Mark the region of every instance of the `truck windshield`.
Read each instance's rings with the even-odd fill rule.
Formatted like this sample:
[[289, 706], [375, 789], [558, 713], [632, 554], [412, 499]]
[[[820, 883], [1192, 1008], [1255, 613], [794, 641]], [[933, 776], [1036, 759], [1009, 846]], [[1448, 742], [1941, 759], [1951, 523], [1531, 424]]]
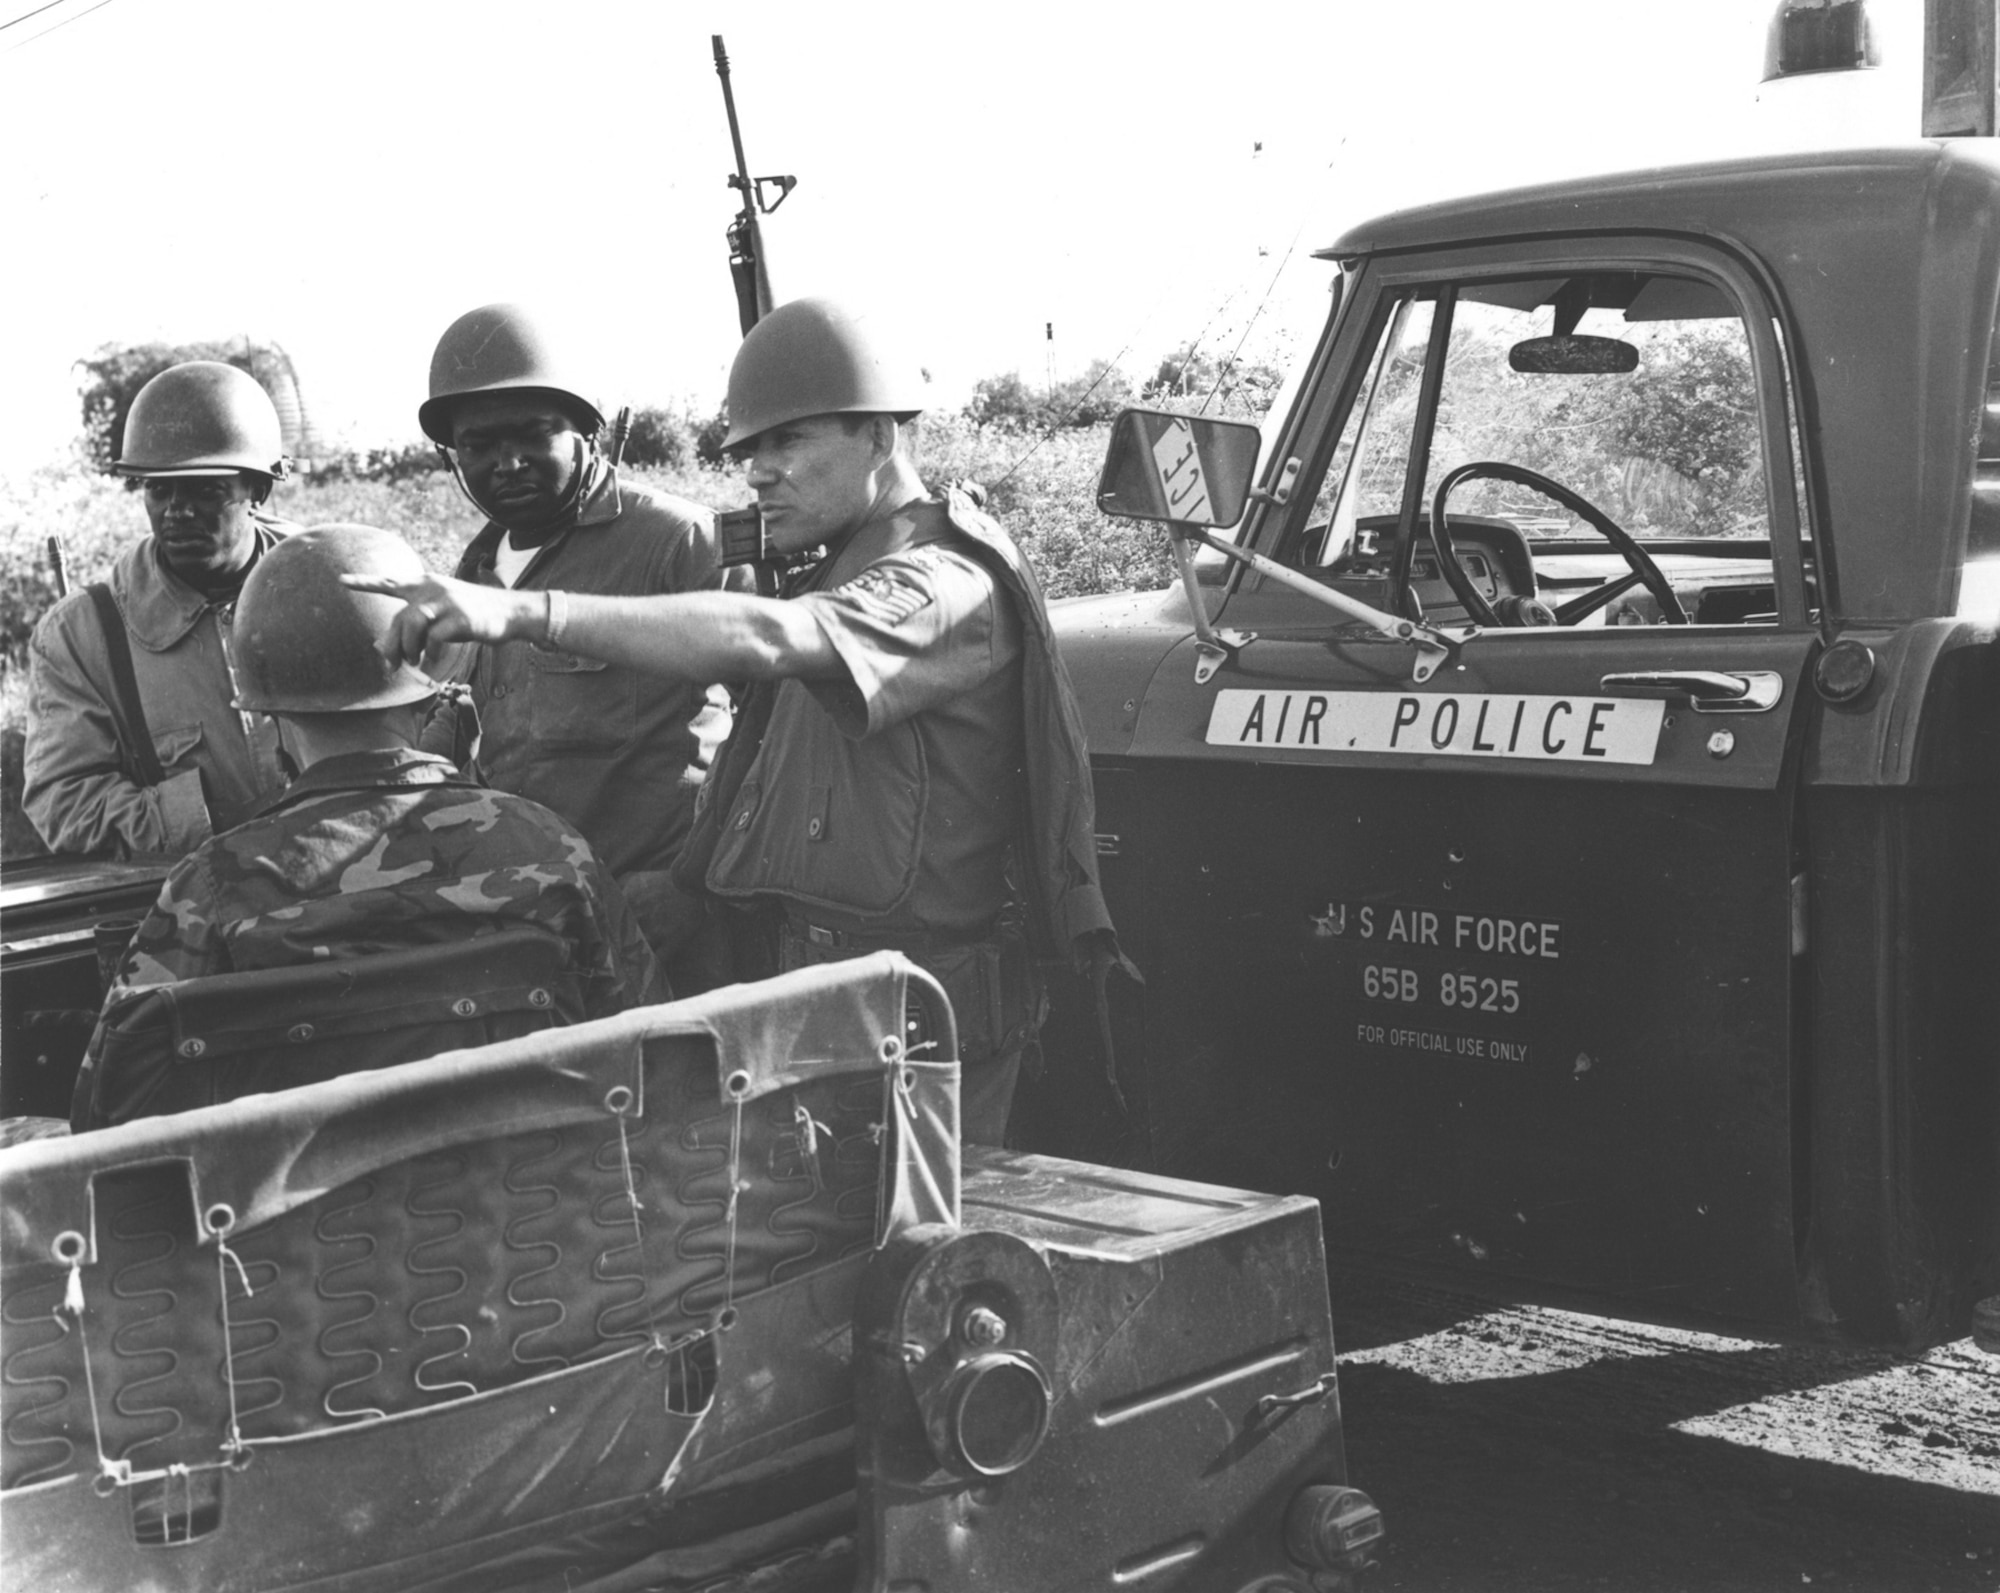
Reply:
[[[1552, 335], [1555, 317], [1543, 298], [1562, 289], [1550, 280], [1474, 285], [1462, 290], [1455, 309], [1424, 489], [1427, 506], [1444, 474], [1474, 460], [1525, 466], [1579, 492], [1637, 537], [1657, 539], [1768, 538], [1764, 473], [1753, 371], [1746, 329], [1715, 290], [1697, 283], [1647, 276], [1630, 306], [1586, 307], [1570, 333], [1619, 340], [1637, 351], [1630, 373], [1526, 373], [1510, 367], [1510, 353], [1519, 343]], [[1321, 563], [1340, 557], [1353, 519], [1396, 513], [1401, 505], [1435, 296], [1417, 298], [1393, 316], [1377, 353], [1374, 371], [1323, 483], [1313, 523], [1335, 533], [1319, 545]], [[1452, 510], [1509, 520], [1530, 538], [1593, 534], [1587, 524], [1529, 488], [1502, 480], [1478, 480], [1452, 494]], [[1667, 283], [1682, 289], [1682, 306], [1725, 314], [1647, 314], [1647, 293], [1661, 308], [1675, 308]]]
[[[1430, 523], [1442, 485], [1459, 568], [1504, 624], [1546, 625], [1546, 611], [1566, 610], [1562, 624], [1657, 624], [1669, 617], [1638, 583], [1610, 533], [1624, 529], [1694, 623], [1777, 624], [1763, 417], [1751, 334], [1732, 297], [1702, 278], [1635, 270], [1584, 270], [1420, 285], [1388, 294], [1370, 311], [1371, 341], [1336, 443], [1310, 466], [1311, 510], [1284, 542], [1289, 556], [1324, 582], [1390, 582], [1407, 570], [1412, 608], [1455, 622], [1463, 605], [1433, 553]], [[1422, 460], [1414, 549], [1401, 550], [1403, 510], [1415, 457]], [[1426, 369], [1439, 372], [1435, 410], [1423, 404]], [[1402, 601], [1388, 588], [1370, 600]], [[1573, 602], [1599, 591], [1601, 603]]]

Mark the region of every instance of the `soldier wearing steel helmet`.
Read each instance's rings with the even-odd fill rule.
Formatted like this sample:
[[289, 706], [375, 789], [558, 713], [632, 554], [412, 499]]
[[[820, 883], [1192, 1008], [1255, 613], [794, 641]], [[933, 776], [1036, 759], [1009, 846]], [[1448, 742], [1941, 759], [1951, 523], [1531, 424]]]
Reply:
[[244, 717], [231, 706], [232, 614], [237, 591], [284, 528], [263, 510], [275, 482], [287, 473], [278, 415], [262, 387], [247, 373], [220, 362], [196, 361], [169, 367], [142, 387], [127, 417], [117, 471], [140, 479], [152, 533], [123, 550], [104, 584], [66, 597], [45, 615], [31, 638], [29, 708], [23, 802], [31, 821], [54, 852], [110, 856], [184, 853], [240, 820], [285, 782], [279, 733], [268, 721]]
[[[549, 930], [568, 943], [586, 1018], [665, 998], [655, 961], [617, 887], [575, 828], [538, 803], [478, 786], [417, 745], [440, 687], [420, 669], [390, 660], [385, 640], [399, 605], [343, 586], [344, 573], [405, 580], [423, 576], [422, 560], [398, 536], [366, 526], [331, 525], [300, 532], [272, 550], [246, 580], [236, 615], [237, 708], [281, 719], [303, 765], [297, 780], [244, 823], [203, 843], [170, 872], [155, 906], [141, 924], [106, 1000], [107, 1011], [134, 990], [231, 973], [331, 962], [473, 938], [521, 923]], [[78, 1128], [145, 1114], [151, 1075], [174, 1059], [120, 1056], [115, 1081], [96, 1076], [105, 1036], [100, 1023], [77, 1096], [100, 1114]], [[351, 1067], [380, 1065], [368, 1052], [380, 1037], [362, 1033]], [[405, 1033], [396, 1059], [425, 1054]]]
[[[434, 353], [420, 426], [448, 455], [467, 494], [489, 519], [464, 552], [455, 574], [467, 581], [531, 594], [550, 588], [633, 596], [706, 590], [724, 585], [711, 516], [703, 507], [623, 481], [598, 444], [604, 419], [572, 354], [521, 306], [495, 303], [466, 313], [445, 330]], [[692, 820], [697, 717], [727, 725], [726, 709], [706, 712], [708, 681], [663, 682], [633, 669], [547, 645], [478, 655], [467, 667], [482, 730], [478, 772], [489, 785], [542, 802], [576, 825], [624, 886], [681, 994], [721, 981], [715, 943], [699, 905], [674, 888], [669, 873]]]
[[1008, 535], [962, 492], [930, 493], [917, 472], [914, 421], [926, 400], [917, 371], [868, 320], [835, 303], [809, 299], [781, 306], [749, 332], [730, 371], [728, 445], [745, 464], [775, 554], [797, 557], [825, 550], [775, 598], [733, 593], [616, 600], [564, 591], [508, 595], [438, 580], [372, 583], [409, 600], [398, 621], [399, 648], [412, 658], [430, 641], [528, 642], [677, 679], [746, 678], [756, 682], [702, 800], [680, 877], [712, 896], [759, 910], [772, 924], [782, 966], [901, 949], [944, 981], [960, 1024], [964, 1136], [993, 1144], [1003, 1137], [1016, 1076], [1043, 1013], [1035, 954], [1122, 965], [1097, 881], [1090, 779], [1079, 719], [1036, 581]]

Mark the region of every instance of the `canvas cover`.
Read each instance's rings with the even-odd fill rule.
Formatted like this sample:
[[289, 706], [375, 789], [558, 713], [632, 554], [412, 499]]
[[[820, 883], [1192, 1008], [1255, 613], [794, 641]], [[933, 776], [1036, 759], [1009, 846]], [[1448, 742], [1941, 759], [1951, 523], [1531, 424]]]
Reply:
[[938, 999], [922, 974], [886, 952], [496, 1045], [0, 1152], [0, 1289], [4, 1289], [4, 1417], [0, 1419], [0, 1581], [39, 1588], [691, 1587], [737, 1567], [790, 1560], [810, 1571], [851, 1508], [849, 1331], [854, 1287], [868, 1256], [892, 1229], [958, 1219], [956, 1061], [903, 1055], [905, 994]]

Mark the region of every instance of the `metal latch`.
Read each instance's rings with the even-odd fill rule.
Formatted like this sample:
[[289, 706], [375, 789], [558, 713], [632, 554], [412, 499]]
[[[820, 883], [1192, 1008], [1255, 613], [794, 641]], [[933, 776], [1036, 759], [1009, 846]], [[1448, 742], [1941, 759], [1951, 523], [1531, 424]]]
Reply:
[[1337, 1387], [1337, 1373], [1329, 1372], [1302, 1388], [1286, 1393], [1269, 1393], [1259, 1397], [1252, 1412], [1257, 1417], [1262, 1418], [1284, 1409], [1317, 1402], [1334, 1393]]
[[1784, 676], [1772, 671], [1729, 672], [1696, 670], [1676, 670], [1609, 674], [1600, 678], [1600, 690], [1609, 695], [1657, 698], [1686, 701], [1699, 713], [1766, 712], [1783, 699]]

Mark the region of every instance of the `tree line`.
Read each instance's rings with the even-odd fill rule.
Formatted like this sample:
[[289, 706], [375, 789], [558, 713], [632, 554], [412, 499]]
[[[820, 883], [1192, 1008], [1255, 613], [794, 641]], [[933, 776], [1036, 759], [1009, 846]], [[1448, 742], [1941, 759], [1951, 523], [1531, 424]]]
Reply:
[[[446, 468], [431, 444], [418, 440], [359, 449], [326, 449], [316, 445], [290, 361], [275, 344], [240, 339], [186, 343], [107, 344], [79, 361], [83, 453], [91, 464], [108, 472], [120, 453], [126, 416], [140, 388], [160, 371], [188, 359], [220, 360], [246, 370], [270, 391], [286, 424], [287, 452], [309, 460], [315, 478], [399, 481]], [[981, 378], [961, 413], [975, 424], [1035, 432], [1100, 426], [1134, 403], [1172, 408], [1201, 406], [1208, 413], [1259, 419], [1281, 383], [1282, 373], [1273, 367], [1184, 344], [1162, 356], [1148, 373], [1136, 379], [1112, 361], [1094, 360], [1082, 373], [1051, 384], [1030, 384], [1017, 371]], [[708, 413], [684, 403], [635, 407], [623, 455], [634, 466], [672, 470], [725, 465], [722, 444], [729, 422], [720, 406]]]

